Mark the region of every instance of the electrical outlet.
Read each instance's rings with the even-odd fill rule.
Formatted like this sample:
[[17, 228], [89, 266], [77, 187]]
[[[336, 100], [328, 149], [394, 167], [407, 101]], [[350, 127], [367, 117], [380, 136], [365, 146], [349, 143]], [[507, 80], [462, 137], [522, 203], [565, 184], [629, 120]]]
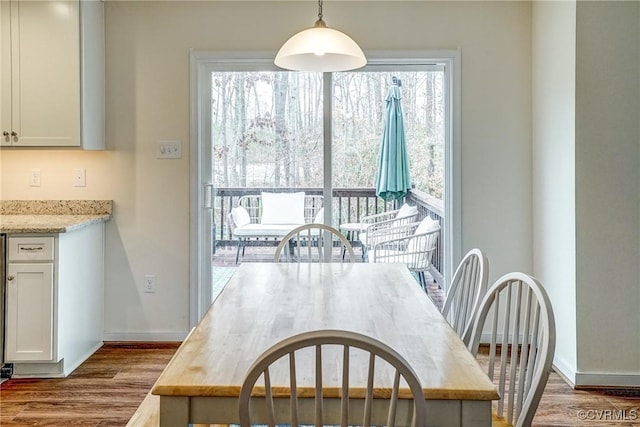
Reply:
[[147, 293], [155, 293], [156, 285], [156, 276], [154, 275], [145, 275], [144, 278], [144, 292]]
[[30, 186], [33, 187], [40, 187], [41, 185], [41, 173], [40, 169], [32, 169], [30, 175]]
[[86, 178], [85, 169], [74, 169], [73, 172], [73, 186], [76, 187], [85, 187], [86, 185]]

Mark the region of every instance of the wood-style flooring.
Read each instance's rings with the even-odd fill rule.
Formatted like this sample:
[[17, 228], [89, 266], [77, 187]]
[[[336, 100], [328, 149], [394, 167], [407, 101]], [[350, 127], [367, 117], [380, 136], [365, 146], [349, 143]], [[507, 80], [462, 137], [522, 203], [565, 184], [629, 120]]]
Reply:
[[[79, 426], [88, 427], [125, 426], [130, 418], [178, 347], [178, 343], [107, 343], [68, 377], [63, 379], [41, 379], [35, 380], [11, 379], [0, 385], [0, 426]], [[552, 373], [544, 393], [534, 421], [534, 426], [582, 426], [597, 427], [620, 426], [640, 426], [640, 393], [629, 392], [627, 397], [615, 395], [614, 391], [573, 391], [557, 374]], [[585, 421], [582, 417], [592, 418]], [[627, 421], [619, 420], [626, 417]]]
[[0, 426], [59, 426], [106, 427], [125, 426], [179, 346], [179, 343], [107, 343], [65, 379], [11, 379], [0, 384]]

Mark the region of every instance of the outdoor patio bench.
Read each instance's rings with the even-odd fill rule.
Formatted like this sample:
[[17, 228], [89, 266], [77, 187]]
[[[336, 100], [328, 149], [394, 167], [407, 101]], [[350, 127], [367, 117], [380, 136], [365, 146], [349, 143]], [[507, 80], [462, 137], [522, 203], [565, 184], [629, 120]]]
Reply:
[[236, 259], [237, 264], [241, 248], [243, 257], [248, 242], [259, 245], [276, 245], [289, 231], [303, 224], [315, 222], [323, 222], [323, 195], [307, 195], [303, 192], [285, 193], [276, 193], [265, 192], [255, 195], [246, 195], [239, 198], [237, 207], [232, 208], [228, 216], [228, 224], [232, 236], [238, 239]]

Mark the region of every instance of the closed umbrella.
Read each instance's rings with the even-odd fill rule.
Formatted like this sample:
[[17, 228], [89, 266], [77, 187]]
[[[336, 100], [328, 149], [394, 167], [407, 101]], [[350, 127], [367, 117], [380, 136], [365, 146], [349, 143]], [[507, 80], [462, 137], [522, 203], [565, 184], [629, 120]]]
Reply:
[[386, 110], [383, 134], [380, 150], [378, 174], [376, 184], [376, 195], [386, 201], [391, 201], [404, 197], [411, 188], [408, 154], [406, 148], [400, 90], [401, 81], [393, 76], [393, 84], [389, 89], [386, 101]]

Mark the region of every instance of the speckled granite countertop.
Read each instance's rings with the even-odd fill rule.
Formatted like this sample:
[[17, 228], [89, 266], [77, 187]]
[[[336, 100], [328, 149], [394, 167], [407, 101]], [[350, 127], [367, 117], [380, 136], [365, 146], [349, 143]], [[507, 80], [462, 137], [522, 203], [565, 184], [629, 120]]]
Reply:
[[108, 200], [34, 200], [1, 200], [0, 205], [0, 233], [62, 233], [72, 231], [95, 223], [107, 221], [111, 218], [113, 202]]

